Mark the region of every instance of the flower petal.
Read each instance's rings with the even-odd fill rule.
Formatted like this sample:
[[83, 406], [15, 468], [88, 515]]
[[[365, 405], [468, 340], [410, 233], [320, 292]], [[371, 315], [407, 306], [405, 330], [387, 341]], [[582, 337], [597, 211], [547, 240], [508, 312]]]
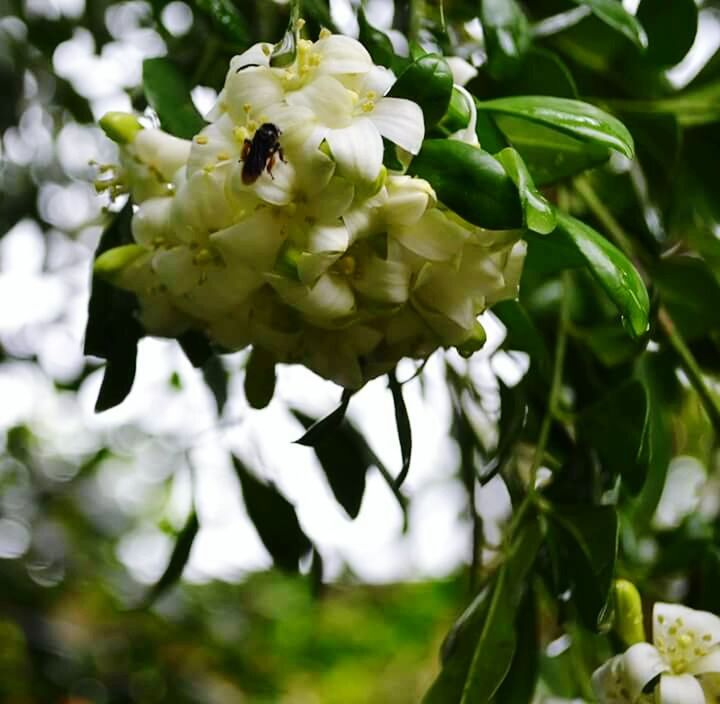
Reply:
[[593, 673], [592, 678], [592, 685], [596, 696], [600, 704], [634, 704], [635, 699], [631, 699], [630, 695], [626, 687], [623, 666], [623, 656], [619, 655], [610, 659]]
[[160, 173], [165, 181], [171, 181], [178, 169], [186, 164], [191, 148], [191, 142], [171, 135], [159, 129], [143, 129], [138, 132], [132, 144], [132, 150], [141, 162]]
[[407, 225], [413, 225], [419, 220], [431, 204], [436, 204], [436, 195], [429, 183], [423, 179], [394, 174], [388, 177], [386, 184], [388, 199], [383, 208], [383, 217], [388, 224]]
[[225, 86], [225, 101], [228, 112], [236, 123], [242, 125], [250, 119], [259, 117], [260, 113], [274, 103], [282, 101], [284, 97], [284, 91], [281, 82], [271, 69], [264, 67], [249, 67], [238, 71], [230, 71]]
[[160, 241], [165, 241], [171, 234], [169, 226], [172, 198], [166, 197], [148, 199], [143, 202], [133, 216], [131, 227], [134, 239], [139, 244], [149, 247], [153, 247]]
[[660, 674], [668, 672], [670, 668], [656, 648], [648, 643], [639, 643], [630, 647], [623, 655], [623, 668], [625, 675], [625, 683], [633, 702], [637, 699], [648, 684]]
[[350, 240], [347, 228], [342, 224], [336, 224], [334, 225], [317, 225], [311, 228], [308, 234], [308, 240], [307, 249], [313, 253], [343, 254], [349, 246]]
[[426, 212], [418, 222], [411, 226], [404, 226], [394, 227], [389, 230], [389, 234], [409, 250], [431, 261], [446, 261], [451, 259], [459, 252], [470, 233], [435, 208]]
[[372, 111], [367, 114], [370, 120], [374, 123], [381, 135], [412, 154], [417, 154], [420, 150], [424, 136], [425, 130], [423, 114], [421, 108], [415, 103], [409, 100], [398, 98], [382, 98], [375, 105]]
[[706, 701], [703, 690], [699, 682], [693, 676], [688, 674], [678, 675], [671, 675], [665, 674], [660, 678], [659, 689], [659, 702], [662, 704], [706, 704]]
[[453, 81], [456, 85], [463, 86], [478, 74], [477, 69], [465, 60], [459, 57], [454, 56], [450, 57], [445, 57], [453, 76]]
[[678, 651], [699, 646], [707, 650], [720, 643], [720, 618], [710, 612], [695, 610], [678, 604], [658, 603], [653, 608], [653, 640], [657, 647], [662, 646], [669, 649], [674, 646]]
[[383, 153], [383, 146], [381, 137], [373, 123], [367, 118], [356, 119], [348, 128], [329, 130], [326, 140], [338, 167], [339, 174], [355, 182], [373, 183], [378, 179], [382, 165]]
[[300, 89], [287, 94], [286, 100], [289, 105], [311, 110], [316, 121], [320, 124], [333, 129], [338, 129], [348, 126], [352, 120], [353, 100], [352, 94], [338, 81], [333, 77], [325, 75], [319, 77]]
[[[706, 655], [700, 655], [698, 653], [707, 652], [702, 643], [694, 643], [695, 648], [692, 653], [697, 657], [690, 660], [688, 664], [687, 671], [691, 674], [695, 675], [716, 674], [720, 675], [720, 647], [716, 646]], [[720, 685], [720, 676], [717, 680]]]
[[343, 278], [329, 274], [323, 274], [311, 288], [302, 285], [276, 276], [265, 277], [286, 303], [313, 319], [314, 323], [321, 326], [336, 319], [348, 316], [355, 311], [355, 300], [353, 292], [348, 284]]
[[308, 213], [324, 223], [334, 222], [343, 216], [351, 206], [355, 195], [355, 186], [349, 181], [336, 175], [332, 179], [316, 198], [308, 204]]
[[396, 76], [391, 70], [385, 67], [374, 65], [372, 69], [363, 76], [358, 92], [362, 95], [372, 91], [379, 96], [384, 96], [396, 81]]
[[187, 163], [187, 173], [189, 177], [199, 170], [210, 166], [214, 166], [225, 161], [239, 158], [242, 143], [237, 141], [234, 135], [235, 125], [230, 116], [225, 113], [217, 120], [203, 129], [192, 141], [192, 145]]
[[359, 41], [347, 36], [335, 34], [321, 39], [314, 43], [313, 51], [321, 57], [320, 63], [316, 70], [318, 74], [349, 74], [364, 73], [370, 71], [373, 66], [373, 61], [365, 47]]
[[353, 285], [356, 290], [371, 300], [391, 304], [401, 304], [406, 302], [409, 296], [410, 274], [409, 268], [401, 261], [387, 261], [378, 257], [371, 257], [361, 262], [353, 279]]

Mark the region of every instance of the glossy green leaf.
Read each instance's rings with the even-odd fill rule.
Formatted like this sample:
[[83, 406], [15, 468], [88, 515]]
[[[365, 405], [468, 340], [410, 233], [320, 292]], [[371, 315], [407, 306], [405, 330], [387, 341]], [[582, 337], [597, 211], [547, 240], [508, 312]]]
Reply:
[[363, 6], [358, 10], [359, 36], [359, 40], [368, 51], [372, 58], [374, 63], [388, 68], [392, 68], [396, 58], [392, 43], [386, 34], [372, 26], [368, 21]]
[[626, 329], [632, 337], [638, 338], [646, 334], [649, 328], [649, 297], [641, 277], [633, 265], [622, 252], [591, 227], [571, 216], [557, 209], [557, 228], [551, 237], [528, 236], [529, 244], [532, 251], [531, 264], [534, 268], [541, 269], [545, 267], [556, 270], [585, 266], [605, 291], [618, 309]]
[[520, 227], [522, 223], [522, 210], [517, 189], [497, 159], [477, 147], [455, 140], [426, 140], [419, 155], [412, 160], [407, 172], [425, 179], [434, 187], [440, 201], [471, 223], [491, 229], [507, 229]]
[[199, 529], [199, 521], [194, 508], [177, 537], [168, 563], [160, 578], [150, 589], [144, 601], [144, 607], [150, 606], [154, 602], [180, 579], [190, 556], [193, 544]]
[[143, 61], [143, 86], [148, 102], [158, 115], [162, 128], [169, 133], [181, 138], [190, 139], [205, 127], [205, 122], [192, 101], [190, 95], [190, 88], [184, 76], [168, 58], [151, 58]]
[[577, 421], [578, 432], [583, 441], [592, 448], [599, 460], [606, 476], [613, 478], [619, 474], [623, 477], [623, 483], [636, 493], [642, 488], [647, 468], [648, 458], [646, 454], [641, 452], [646, 438], [649, 414], [648, 396], [643, 384], [637, 380], [631, 380], [605, 395], [593, 405], [582, 412]]
[[498, 302], [492, 307], [492, 311], [499, 319], [508, 331], [503, 342], [503, 348], [526, 352], [529, 356], [531, 368], [537, 368], [543, 376], [549, 379], [550, 365], [550, 358], [545, 341], [535, 323], [520, 302], [512, 300]]
[[[136, 317], [137, 299], [132, 293], [117, 288], [96, 274], [93, 278], [85, 333], [84, 354], [104, 358], [106, 362], [103, 379], [95, 407], [98, 413], [120, 404], [130, 391], [134, 380], [136, 366], [137, 344], [145, 332]], [[133, 241], [131, 230], [132, 205], [129, 201], [104, 231], [95, 254], [98, 259], [110, 251], [130, 245]]]
[[241, 486], [247, 512], [263, 544], [271, 555], [276, 565], [287, 572], [297, 572], [299, 559], [309, 552], [312, 546], [299, 524], [294, 507], [275, 487], [272, 483], [267, 484], [259, 480], [237, 457], [233, 456], [232, 461]]
[[343, 390], [341, 400], [339, 404], [331, 413], [308, 426], [305, 434], [295, 442], [299, 444], [312, 447], [326, 439], [335, 432], [344, 420], [350, 400], [354, 392], [347, 390]]
[[251, 43], [251, 36], [246, 21], [240, 13], [235, 3], [231, 0], [193, 0], [192, 3], [195, 8], [210, 18], [214, 27], [226, 38], [231, 41], [239, 44], [239, 48], [245, 47]]
[[563, 542], [564, 558], [558, 569], [568, 571], [572, 584], [572, 600], [576, 605], [587, 627], [594, 629], [604, 624], [607, 618], [618, 548], [619, 526], [617, 512], [614, 506], [591, 506], [578, 504], [573, 506], [555, 506], [550, 514], [552, 521], [560, 527], [558, 538]]
[[275, 358], [270, 353], [255, 345], [251, 352], [246, 366], [244, 384], [245, 395], [251, 408], [258, 409], [264, 409], [270, 402], [274, 394], [276, 381]]
[[535, 187], [531, 176], [522, 158], [515, 149], [507, 148], [498, 153], [496, 157], [504, 167], [507, 173], [515, 184], [518, 190], [524, 214], [524, 225], [530, 230], [542, 234], [547, 234], [553, 231], [556, 225], [556, 219], [554, 211], [551, 205]]
[[405, 98], [414, 101], [422, 108], [425, 121], [425, 127], [427, 131], [444, 117], [449, 105], [453, 86], [452, 73], [447, 63], [441, 56], [434, 54], [426, 54], [411, 62], [400, 75], [388, 94], [389, 97]]
[[493, 93], [487, 97], [495, 97], [527, 95], [545, 95], [563, 98], [578, 99], [578, 90], [571, 72], [569, 68], [557, 54], [545, 48], [531, 47], [526, 54], [520, 71], [515, 75], [498, 82]]
[[[327, 432], [317, 438], [312, 446], [322, 467], [334, 496], [352, 519], [356, 518], [359, 513], [366, 486], [366, 475], [369, 468], [376, 460], [365, 439], [347, 420], [343, 420], [333, 428], [333, 432]], [[314, 419], [295, 409], [291, 409], [293, 414], [305, 428], [313, 428], [315, 423]]]
[[648, 42], [646, 57], [655, 64], [662, 66], [673, 66], [682, 60], [693, 44], [698, 28], [698, 9], [694, 0], [641, 0], [636, 16], [646, 31]]
[[647, 46], [648, 42], [646, 33], [638, 19], [627, 11], [620, 0], [572, 0], [579, 5], [584, 5], [590, 8], [596, 17], [631, 40], [638, 48], [643, 49]]
[[524, 12], [515, 0], [482, 0], [480, 14], [488, 59], [488, 71], [493, 78], [501, 80], [517, 73], [523, 64], [523, 60], [531, 42], [529, 23]]
[[479, 595], [455, 625], [443, 645], [443, 668], [423, 700], [423, 704], [488, 704], [494, 697], [509, 671], [516, 649], [514, 617], [525, 589], [525, 580], [532, 567], [542, 539], [541, 531], [536, 519], [531, 519], [522, 527], [492, 585]]
[[478, 109], [532, 121], [567, 134], [579, 140], [617, 151], [629, 158], [634, 156], [634, 148], [632, 136], [622, 123], [614, 117], [594, 106], [580, 101], [546, 96], [514, 96], [478, 102]]
[[401, 486], [405, 480], [409, 471], [412, 452], [412, 436], [410, 422], [401, 387], [394, 372], [389, 373], [389, 384], [393, 400], [396, 425], [399, 443], [401, 449], [402, 463], [401, 470], [396, 479], [395, 483], [397, 487]]

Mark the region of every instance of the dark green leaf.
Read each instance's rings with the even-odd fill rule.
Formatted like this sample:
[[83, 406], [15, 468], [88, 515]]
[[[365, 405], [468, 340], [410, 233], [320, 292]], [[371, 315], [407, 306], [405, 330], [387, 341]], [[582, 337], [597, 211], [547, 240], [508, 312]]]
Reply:
[[499, 82], [495, 88], [498, 96], [525, 95], [544, 95], [572, 99], [578, 99], [578, 91], [570, 70], [557, 54], [546, 49], [533, 47], [527, 51], [520, 71], [514, 76]]
[[374, 27], [368, 21], [364, 10], [362, 6], [358, 12], [359, 32], [359, 40], [363, 44], [370, 54], [374, 63], [389, 68], [393, 66], [395, 59], [395, 55], [392, 43], [387, 35]]
[[425, 179], [431, 183], [440, 201], [471, 223], [491, 229], [507, 229], [519, 227], [522, 223], [522, 210], [517, 190], [500, 163], [493, 156], [474, 146], [455, 140], [426, 140], [419, 155], [411, 162], [408, 173]]
[[529, 23], [525, 14], [515, 0], [482, 0], [481, 7], [481, 19], [488, 58], [488, 71], [493, 78], [501, 80], [514, 75], [519, 71], [523, 63], [524, 56], [531, 42]]
[[270, 353], [255, 345], [251, 352], [246, 367], [244, 385], [245, 395], [250, 406], [255, 409], [265, 408], [273, 398], [276, 383], [275, 358]]
[[[452, 92], [449, 108], [439, 126], [441, 132], [448, 135], [466, 128], [470, 119], [470, 110], [464, 95], [454, 88]], [[486, 152], [495, 153], [507, 146], [507, 142], [503, 134], [496, 125], [491, 115], [487, 113], [479, 112], [477, 116], [476, 134], [481, 145]], [[474, 100], [477, 105], [477, 99]]]
[[261, 540], [277, 566], [288, 572], [297, 572], [299, 559], [308, 552], [312, 546], [299, 524], [294, 507], [273, 485], [264, 483], [248, 470], [242, 461], [234, 456], [232, 458], [235, 470], [239, 478], [247, 512], [256, 529]]
[[251, 43], [251, 37], [246, 23], [235, 4], [232, 0], [193, 0], [193, 5], [199, 10], [210, 18], [214, 26], [224, 37], [233, 42], [239, 43], [241, 48]]
[[598, 18], [631, 40], [638, 48], [643, 49], [648, 45], [648, 39], [642, 25], [632, 14], [625, 10], [620, 0], [572, 0], [578, 4], [588, 6]]
[[143, 86], [148, 102], [158, 115], [162, 128], [175, 136], [189, 140], [205, 126], [205, 122], [193, 104], [190, 95], [190, 88], [184, 76], [175, 66], [172, 62], [165, 58], [151, 58], [143, 61]]
[[218, 355], [213, 355], [202, 365], [202, 372], [204, 380], [214, 397], [218, 414], [221, 416], [228, 398], [228, 388], [229, 374], [223, 363], [222, 358]]
[[[313, 447], [335, 497], [352, 519], [356, 518], [359, 513], [366, 485], [366, 474], [370, 465], [378, 463], [361, 434], [346, 420], [340, 422], [331, 432], [326, 432], [316, 438]], [[307, 428], [315, 427], [314, 420], [296, 409], [291, 409], [294, 416]]]
[[308, 427], [306, 432], [302, 437], [295, 441], [298, 444], [312, 447], [326, 439], [336, 431], [343, 421], [353, 392], [346, 389], [343, 391], [340, 404], [329, 414], [323, 418], [314, 422]]
[[646, 334], [649, 328], [649, 300], [647, 291], [639, 274], [624, 254], [592, 228], [557, 209], [557, 228], [551, 237], [528, 236], [534, 259], [533, 265], [539, 268], [548, 267], [571, 268], [583, 265], [587, 268], [619, 310], [626, 329], [632, 337], [638, 338]]
[[395, 485], [399, 488], [405, 480], [409, 471], [412, 452], [412, 436], [410, 422], [401, 387], [394, 372], [389, 373], [389, 383], [393, 399], [397, 433], [401, 450], [402, 462], [402, 468], [395, 481]]
[[[133, 294], [116, 288], [94, 274], [88, 312], [88, 320], [85, 333], [84, 354], [105, 358], [107, 362], [95, 409], [99, 413], [120, 404], [130, 391], [134, 380], [138, 340], [145, 334], [136, 317], [137, 301]], [[133, 241], [131, 231], [132, 205], [129, 201], [102, 234], [96, 253], [96, 258], [112, 249], [123, 246]]]
[[144, 601], [144, 606], [149, 606], [178, 581], [181, 577], [190, 555], [193, 543], [199, 529], [199, 521], [194, 508], [176, 539], [175, 544], [167, 566], [159, 579], [150, 589]]
[[506, 349], [517, 350], [526, 352], [530, 359], [531, 368], [537, 368], [544, 377], [549, 378], [550, 364], [550, 359], [545, 342], [540, 332], [527, 312], [519, 302], [511, 300], [507, 300], [497, 303], [492, 307], [492, 311], [500, 320], [508, 331], [502, 346]]
[[447, 63], [441, 56], [434, 54], [427, 54], [410, 63], [400, 75], [388, 94], [389, 97], [404, 98], [414, 101], [422, 108], [425, 121], [425, 127], [427, 131], [444, 117], [449, 105], [453, 86], [452, 73]]
[[645, 479], [648, 458], [641, 453], [647, 431], [649, 407], [647, 393], [642, 383], [637, 380], [632, 380], [609, 392], [579, 416], [577, 428], [581, 438], [595, 451], [607, 476], [614, 477], [618, 474], [622, 475], [624, 483], [635, 493], [639, 491]]
[[573, 586], [572, 598], [587, 627], [594, 629], [603, 624], [608, 615], [607, 610], [610, 598], [618, 547], [619, 524], [616, 509], [612, 506], [575, 505], [571, 506], [555, 506], [550, 514], [553, 520], [560, 528], [559, 538], [563, 544], [565, 558], [558, 569], [568, 572]]
[[660, 66], [673, 66], [681, 61], [693, 44], [698, 29], [698, 10], [694, 0], [642, 0], [638, 8], [636, 16], [646, 31], [648, 43], [646, 55], [649, 60]]
[[190, 330], [180, 335], [177, 339], [183, 351], [190, 362], [195, 368], [201, 368], [211, 359], [214, 354], [212, 347], [207, 337], [201, 332]]
[[517, 187], [524, 213], [524, 226], [530, 230], [542, 234], [547, 234], [553, 231], [556, 225], [555, 213], [551, 205], [535, 187], [531, 176], [522, 158], [514, 148], [507, 148], [498, 153], [496, 157], [504, 167], [506, 171]]
[[632, 136], [619, 120], [590, 104], [574, 100], [544, 96], [514, 96], [478, 102], [478, 108], [499, 114], [508, 115], [538, 123], [567, 134], [580, 140], [606, 148], [616, 150], [631, 159], [635, 153]]

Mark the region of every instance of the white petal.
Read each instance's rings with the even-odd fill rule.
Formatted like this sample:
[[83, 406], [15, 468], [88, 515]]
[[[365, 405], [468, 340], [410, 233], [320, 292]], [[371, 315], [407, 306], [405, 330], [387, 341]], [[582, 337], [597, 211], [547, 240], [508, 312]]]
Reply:
[[697, 656], [697, 652], [707, 652], [701, 641], [700, 643], [693, 643], [694, 648], [699, 650], [693, 650], [694, 658], [690, 660], [687, 669], [688, 672], [693, 675], [716, 674], [720, 675], [720, 647], [716, 646], [708, 653], [703, 656]]
[[375, 105], [373, 110], [366, 114], [376, 126], [381, 135], [412, 154], [417, 154], [420, 150], [424, 136], [425, 130], [423, 112], [417, 104], [409, 100], [397, 98], [382, 98]]
[[489, 305], [501, 300], [517, 298], [527, 249], [527, 244], [523, 241], [518, 241], [512, 248], [507, 257], [503, 271], [504, 284], [502, 288], [494, 292], [487, 295]]
[[332, 178], [325, 188], [318, 193], [316, 198], [308, 204], [308, 212], [317, 219], [327, 223], [334, 222], [346, 214], [352, 204], [355, 193], [355, 187], [349, 180], [337, 176]]
[[314, 52], [321, 56], [321, 61], [317, 69], [317, 73], [336, 74], [351, 74], [368, 72], [373, 66], [372, 59], [363, 45], [356, 40], [346, 36], [335, 34], [318, 40], [314, 45]]
[[684, 647], [685, 636], [689, 637], [699, 645], [707, 650], [720, 642], [720, 618], [712, 613], [692, 609], [678, 604], [658, 603], [653, 608], [653, 641], [659, 648], [661, 643], [668, 649], [672, 646], [679, 650]]
[[[332, 158], [318, 148], [320, 143], [315, 141], [315, 136], [311, 135], [304, 143], [289, 148], [286, 154], [287, 161], [295, 168], [296, 178], [294, 189], [295, 199], [311, 201], [322, 191], [327, 187], [336, 170], [336, 165]], [[328, 203], [332, 208], [336, 207], [337, 203]], [[342, 195], [347, 196], [347, 189]], [[324, 195], [319, 202], [324, 202]], [[333, 219], [328, 215], [325, 219]], [[329, 196], [334, 197], [334, 192]]]
[[423, 179], [393, 174], [388, 177], [386, 184], [388, 196], [387, 202], [383, 207], [383, 215], [387, 224], [408, 225], [413, 225], [419, 220], [431, 204], [434, 205], [436, 201], [435, 193], [429, 183]]
[[410, 271], [404, 263], [399, 261], [387, 261], [377, 257], [371, 257], [360, 263], [358, 270], [353, 278], [353, 287], [366, 297], [374, 301], [392, 304], [401, 304], [406, 302], [409, 295]]
[[274, 103], [282, 101], [284, 92], [281, 82], [271, 69], [263, 67], [250, 67], [237, 72], [230, 72], [225, 87], [226, 96], [225, 100], [228, 112], [238, 124], [245, 124], [249, 118], [257, 119], [264, 110]]
[[429, 264], [420, 272], [413, 295], [413, 299], [422, 303], [423, 308], [441, 314], [468, 332], [472, 330], [477, 313], [473, 299], [462, 287], [457, 284], [457, 273], [454, 268], [446, 264]]
[[263, 207], [242, 221], [211, 235], [210, 240], [218, 249], [227, 265], [232, 268], [239, 262], [259, 272], [269, 271], [273, 268], [277, 255], [287, 235], [287, 220], [272, 209]]
[[308, 242], [307, 247], [310, 252], [317, 253], [341, 254], [345, 252], [350, 242], [349, 235], [346, 227], [340, 223], [335, 225], [317, 225], [311, 228], [308, 234]]
[[216, 121], [204, 128], [193, 140], [187, 164], [188, 177], [201, 169], [232, 159], [238, 160], [241, 149], [241, 143], [236, 140], [234, 134], [235, 124], [229, 115], [224, 114]]
[[453, 88], [461, 94], [465, 101], [470, 115], [468, 123], [466, 127], [452, 134], [451, 138], [467, 143], [474, 146], [480, 146], [476, 131], [477, 123], [477, 107], [473, 97], [463, 86], [457, 85]]
[[389, 234], [411, 251], [431, 261], [446, 261], [451, 259], [459, 252], [468, 236], [469, 232], [448, 218], [440, 211], [435, 208], [426, 212], [418, 222], [411, 226], [401, 226], [390, 229]]
[[382, 165], [383, 153], [383, 144], [377, 129], [371, 121], [366, 118], [361, 118], [354, 121], [350, 126], [343, 129], [335, 129], [328, 132], [327, 141], [338, 167], [338, 171], [340, 175], [356, 182], [373, 183], [378, 179]]
[[328, 253], [316, 254], [304, 252], [299, 257], [297, 261], [297, 270], [298, 276], [301, 282], [306, 285], [313, 285], [322, 275], [326, 273], [333, 264], [340, 258], [341, 254], [337, 253]]
[[234, 164], [229, 184], [233, 194], [252, 193], [266, 203], [279, 206], [286, 205], [293, 201], [296, 193], [297, 176], [294, 164], [289, 161], [287, 163], [277, 160], [273, 166], [271, 173], [265, 169], [251, 184], [246, 184], [243, 180], [243, 164]]
[[367, 73], [362, 78], [358, 92], [362, 95], [368, 92], [373, 92], [379, 96], [384, 96], [396, 81], [396, 76], [391, 70], [385, 67], [376, 65]]
[[458, 85], [463, 86], [478, 74], [477, 69], [465, 60], [459, 57], [453, 56], [445, 58], [451, 70], [453, 77], [453, 82]]
[[670, 670], [669, 666], [655, 647], [648, 643], [639, 643], [630, 647], [623, 655], [623, 668], [625, 675], [625, 682], [633, 702], [640, 695], [645, 687], [657, 676]]
[[137, 135], [131, 146], [132, 150], [140, 161], [158, 171], [166, 181], [171, 181], [177, 170], [185, 165], [190, 153], [191, 141], [178, 138], [159, 129], [142, 129]]
[[659, 689], [659, 700], [660, 704], [706, 704], [705, 698], [702, 688], [697, 680], [691, 675], [685, 674], [676, 676], [665, 674], [660, 678]]
[[143, 202], [133, 216], [132, 221], [132, 232], [136, 243], [149, 247], [154, 246], [157, 242], [166, 240], [170, 234], [169, 226], [172, 198], [166, 197], [148, 199]]
[[333, 129], [343, 128], [350, 124], [352, 118], [353, 102], [352, 94], [338, 81], [330, 76], [321, 76], [300, 89], [287, 94], [286, 100], [289, 105], [311, 110], [316, 121], [320, 124]]
[[322, 275], [311, 289], [299, 284], [274, 276], [266, 277], [271, 284], [285, 302], [313, 319], [314, 323], [320, 325], [331, 322], [335, 319], [347, 317], [354, 312], [355, 308], [354, 296], [350, 287], [343, 278], [329, 274]]
[[171, 249], [158, 251], [153, 257], [152, 266], [159, 279], [173, 296], [180, 297], [192, 290], [197, 285], [201, 273], [194, 263], [193, 254], [188, 247], [179, 246]]
[[612, 658], [594, 672], [592, 676], [592, 685], [596, 696], [600, 704], [634, 704], [635, 699], [631, 699], [629, 692], [626, 688], [623, 667], [623, 656], [621, 655]]
[[230, 68], [227, 75], [234, 73], [243, 68], [253, 64], [265, 67], [269, 67], [270, 56], [272, 52], [272, 45], [266, 42], [262, 42], [254, 45], [241, 54], [233, 56], [230, 62]]

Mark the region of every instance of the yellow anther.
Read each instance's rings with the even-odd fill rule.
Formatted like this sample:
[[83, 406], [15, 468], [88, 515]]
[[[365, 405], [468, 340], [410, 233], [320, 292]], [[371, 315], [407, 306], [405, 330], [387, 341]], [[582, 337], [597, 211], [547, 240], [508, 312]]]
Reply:
[[319, 37], [319, 39], [324, 39], [330, 37], [333, 33], [328, 29], [324, 27], [320, 30]]
[[306, 23], [306, 21], [302, 18], [298, 18], [298, 19], [295, 24], [295, 30], [297, 31], [301, 31], [304, 27]]
[[245, 127], [237, 126], [233, 130], [233, 136], [236, 141], [242, 143], [247, 138], [249, 133]]
[[677, 633], [677, 629], [675, 626], [671, 626], [668, 630], [668, 633], [672, 636], [676, 635]]
[[697, 657], [704, 657], [707, 653], [707, 651], [702, 648], [696, 647], [694, 650], [694, 655]]
[[688, 663], [684, 658], [678, 658], [672, 662], [673, 667], [673, 671], [678, 674], [682, 673], [686, 670]]
[[322, 58], [320, 54], [314, 53], [309, 57], [309, 62], [311, 66], [315, 67], [319, 66], [322, 60]]
[[208, 264], [212, 262], [214, 258], [213, 254], [207, 248], [203, 248], [198, 251], [193, 257], [193, 263], [200, 266]]
[[252, 109], [252, 105], [249, 103], [244, 103], [243, 106], [243, 110], [247, 113], [249, 113]]
[[691, 645], [693, 641], [693, 637], [691, 634], [685, 633], [684, 632], [679, 638], [680, 643], [685, 647], [687, 647]]
[[208, 143], [208, 138], [204, 135], [200, 135], [196, 136], [195, 140], [197, 144], [204, 145]]
[[355, 258], [351, 256], [346, 256], [339, 260], [337, 264], [337, 268], [338, 272], [346, 276], [350, 276], [356, 272], [357, 264]]
[[203, 171], [207, 174], [209, 175], [210, 174], [215, 170], [215, 166], [212, 164], [208, 164], [203, 167]]
[[253, 120], [249, 120], [247, 124], [247, 129], [251, 132], [252, 132], [256, 131], [258, 127], [258, 123], [257, 122]]
[[683, 618], [678, 618], [675, 620], [675, 624], [679, 627], [683, 627], [684, 623], [682, 619]]
[[230, 155], [225, 152], [221, 152], [217, 154], [217, 159], [219, 162], [226, 161], [230, 159]]
[[272, 50], [271, 46], [267, 44], [263, 44], [261, 48], [262, 51], [265, 56], [269, 56], [271, 54]]
[[371, 101], [376, 99], [377, 97], [377, 95], [375, 91], [368, 91], [366, 94], [366, 98]]
[[660, 615], [658, 615], [657, 618], [658, 623], [662, 624], [666, 621], [665, 620], [664, 616]]
[[348, 89], [347, 91], [353, 103], [357, 103], [359, 101], [360, 97], [358, 93], [352, 90]]
[[163, 247], [165, 243], [165, 239], [161, 237], [157, 237], [152, 240], [151, 244], [153, 248], [159, 248]]
[[704, 634], [702, 637], [703, 641], [705, 641], [707, 642], [712, 640], [712, 638], [711, 634]]
[[363, 112], [368, 113], [372, 112], [373, 111], [375, 106], [373, 102], [369, 101], [363, 103], [361, 108]]

